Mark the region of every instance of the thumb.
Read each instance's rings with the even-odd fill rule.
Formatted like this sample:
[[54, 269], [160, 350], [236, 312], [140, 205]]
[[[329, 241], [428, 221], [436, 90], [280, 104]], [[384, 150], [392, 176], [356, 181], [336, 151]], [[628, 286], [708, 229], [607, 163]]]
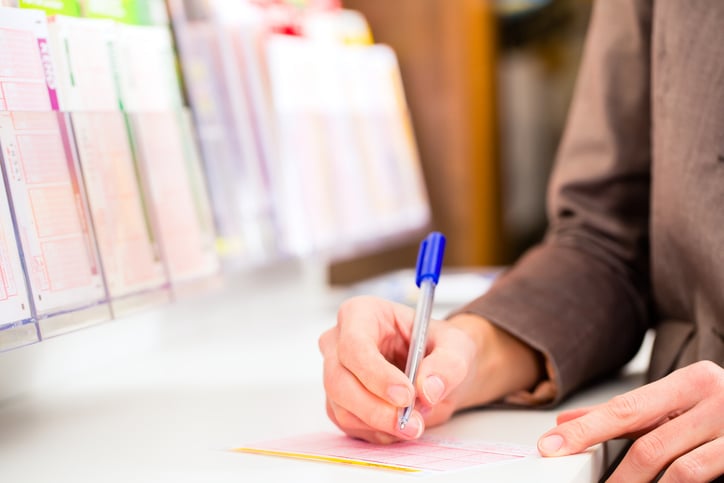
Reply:
[[418, 396], [425, 405], [433, 406], [444, 400], [451, 392], [457, 388], [468, 375], [474, 362], [475, 346], [468, 336], [464, 332], [440, 322], [431, 328], [430, 339], [431, 352], [422, 360], [416, 382], [416, 389]]

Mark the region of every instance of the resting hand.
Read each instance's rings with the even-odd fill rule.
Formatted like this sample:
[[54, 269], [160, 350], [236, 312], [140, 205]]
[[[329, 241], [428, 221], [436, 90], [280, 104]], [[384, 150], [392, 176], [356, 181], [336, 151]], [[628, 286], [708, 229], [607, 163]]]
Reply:
[[[336, 326], [321, 335], [319, 345], [324, 358], [324, 383], [327, 399], [327, 412], [331, 420], [349, 435], [378, 443], [387, 443], [418, 438], [426, 426], [439, 424], [449, 419], [456, 410], [495, 400], [510, 392], [530, 386], [539, 376], [536, 354], [520, 342], [493, 326], [483, 318], [472, 315], [460, 315], [446, 322], [432, 320], [429, 328], [427, 353], [419, 368], [415, 390], [404, 373], [414, 312], [410, 307], [370, 297], [357, 297], [347, 301], [340, 307]], [[408, 423], [402, 431], [398, 426], [398, 409], [414, 404], [416, 395], [417, 402]], [[511, 360], [522, 354], [525, 362]]]
[[593, 445], [613, 438], [626, 437], [637, 438], [608, 481], [613, 482], [651, 482], [664, 470], [660, 482], [709, 482], [724, 473], [724, 372], [723, 368], [710, 361], [702, 361], [676, 371], [664, 378], [614, 398], [598, 406], [565, 412], [558, 416], [558, 426], [544, 435], [539, 442], [539, 450], [543, 456], [558, 456], [580, 452]]

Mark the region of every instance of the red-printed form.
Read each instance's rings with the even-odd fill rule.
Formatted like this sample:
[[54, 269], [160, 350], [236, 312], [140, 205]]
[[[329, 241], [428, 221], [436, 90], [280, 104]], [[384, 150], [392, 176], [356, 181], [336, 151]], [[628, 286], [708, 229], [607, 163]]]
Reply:
[[396, 55], [388, 45], [374, 45], [367, 50], [368, 58], [366, 73], [366, 81], [377, 93], [377, 101], [368, 104], [369, 111], [365, 111], [372, 125], [376, 127], [379, 142], [385, 147], [387, 154], [384, 158], [387, 163], [387, 172], [400, 182], [395, 185], [402, 199], [401, 206], [397, 211], [393, 224], [400, 224], [409, 228], [420, 228], [429, 222], [430, 210], [418, 152]]
[[534, 457], [538, 454], [535, 447], [496, 442], [470, 441], [424, 436], [418, 440], [387, 445], [377, 445], [354, 439], [341, 434], [325, 433], [315, 433], [295, 437], [263, 442], [235, 449], [239, 452], [359, 466], [412, 473], [437, 473], [471, 468], [476, 466], [515, 461], [523, 458]]
[[[368, 46], [340, 46], [338, 50], [343, 51], [335, 63], [339, 68], [349, 108], [354, 120], [355, 128], [366, 153], [363, 179], [367, 180], [369, 216], [374, 225], [365, 232], [383, 237], [419, 229], [427, 225], [430, 219], [430, 210], [420, 163], [409, 117], [395, 52], [386, 45]], [[358, 233], [360, 239], [364, 239], [364, 231]]]
[[355, 247], [389, 242], [391, 238], [404, 236], [426, 226], [430, 219], [430, 208], [403, 92], [396, 56], [387, 46], [357, 46], [330, 44], [297, 37], [275, 35], [268, 38], [267, 49], [271, 96], [276, 117], [278, 159], [271, 163], [270, 172], [283, 236], [293, 253], [345, 250]]
[[48, 111], [57, 108], [54, 72], [47, 41], [47, 22], [45, 12], [6, 7], [0, 7], [0, 111]]
[[114, 77], [112, 59], [112, 43], [115, 37], [115, 21], [101, 19], [79, 18], [56, 15], [48, 19], [48, 40], [55, 64], [59, 107], [64, 111], [114, 111], [119, 109], [119, 102]]
[[[170, 6], [174, 20], [187, 85], [197, 122], [203, 113], [198, 127], [204, 152], [210, 149], [216, 152], [204, 159], [208, 180], [211, 186], [217, 224], [219, 230], [222, 253], [229, 255], [234, 254], [235, 263], [252, 264], [278, 255], [278, 244], [269, 240], [278, 238], [273, 202], [270, 191], [267, 172], [276, 149], [272, 116], [264, 57], [264, 48], [268, 26], [264, 19], [265, 9], [249, 2], [209, 2], [208, 18], [201, 20], [179, 2], [171, 2]], [[224, 170], [222, 183], [216, 182], [220, 169]], [[240, 236], [225, 237], [233, 229]], [[212, 114], [215, 118], [216, 126], [211, 126]], [[218, 154], [219, 148], [224, 149], [227, 153]], [[209, 135], [218, 137], [212, 140]], [[219, 198], [226, 193], [225, 199]]]
[[288, 36], [276, 35], [270, 37], [267, 46], [267, 58], [270, 81], [270, 89], [278, 135], [278, 158], [275, 165], [269, 166], [282, 238], [287, 250], [294, 254], [306, 254], [327, 248], [340, 238], [336, 216], [337, 206], [333, 195], [332, 162], [328, 138], [323, 125], [319, 107], [323, 94], [319, 88], [319, 74], [313, 44], [305, 39]]
[[150, 218], [143, 203], [137, 179], [124, 117], [121, 112], [85, 112], [72, 114], [73, 128], [95, 230], [110, 297], [115, 299], [147, 290], [163, 287], [167, 283], [162, 261], [152, 232]]
[[[174, 23], [177, 33], [178, 45], [184, 77], [198, 132], [217, 230], [217, 245], [226, 262], [248, 264], [265, 259], [272, 251], [271, 244], [267, 243], [270, 221], [270, 206], [249, 187], [251, 183], [242, 165], [243, 151], [241, 145], [244, 139], [236, 133], [236, 128], [231, 116], [229, 86], [225, 80], [221, 47], [216, 27], [210, 22], [189, 21], [184, 19]], [[175, 15], [186, 15], [183, 10], [183, 1], [179, 0], [169, 4]]]
[[[369, 47], [337, 45], [317, 45], [311, 42], [309, 47], [314, 53], [314, 63], [318, 71], [317, 88], [321, 93], [317, 107], [322, 124], [322, 130], [326, 136], [332, 162], [328, 168], [332, 195], [337, 207], [334, 224], [338, 239], [348, 246], [353, 246], [363, 241], [389, 235], [382, 228], [381, 223], [393, 210], [379, 210], [377, 200], [373, 195], [378, 191], [388, 191], [377, 187], [385, 188], [385, 179], [389, 183], [389, 176], [387, 172], [379, 173], [380, 177], [373, 177], [371, 168], [375, 160], [368, 155], [368, 147], [363, 142], [354, 100], [342, 68], [346, 58], [361, 49], [365, 50]], [[393, 186], [393, 192], [397, 191], [397, 187]]]
[[105, 290], [89, 222], [74, 167], [68, 138], [61, 126], [58, 113], [0, 113], [0, 143], [22, 249], [36, 310], [39, 316], [68, 311], [102, 302], [105, 298]]
[[219, 260], [215, 250], [213, 222], [198, 155], [192, 141], [193, 137], [188, 111], [135, 113], [131, 115], [134, 139], [136, 143], [149, 196], [156, 228], [172, 284], [211, 275], [219, 271]]
[[23, 270], [15, 236], [14, 228], [4, 182], [0, 173], [0, 315], [0, 327], [30, 319], [31, 313]]

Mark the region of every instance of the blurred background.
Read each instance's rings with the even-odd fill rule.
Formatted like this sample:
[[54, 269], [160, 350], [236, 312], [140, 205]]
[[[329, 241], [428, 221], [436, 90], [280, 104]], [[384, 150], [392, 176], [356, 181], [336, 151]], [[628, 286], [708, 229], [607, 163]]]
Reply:
[[280, 270], [291, 278], [296, 267], [315, 274], [315, 284], [345, 287], [381, 274], [414, 267], [419, 241], [432, 229], [447, 235], [446, 269], [506, 266], [542, 237], [546, 224], [546, 187], [571, 97], [591, 7], [591, 0], [13, 0], [0, 0], [0, 156], [4, 181], [0, 189], [0, 351], [155, 306], [222, 284], [229, 275], [252, 279], [258, 271]]
[[[454, 2], [442, 0], [343, 0], [344, 6], [364, 13], [376, 41], [391, 45], [397, 53], [431, 204], [434, 226], [448, 235], [447, 266], [507, 265], [526, 249], [541, 239], [546, 225], [545, 203], [546, 187], [572, 93], [591, 8], [591, 0], [458, 0]], [[343, 282], [413, 261], [417, 243], [414, 239], [409, 245], [399, 244], [358, 260], [339, 261], [331, 266], [331, 281]]]

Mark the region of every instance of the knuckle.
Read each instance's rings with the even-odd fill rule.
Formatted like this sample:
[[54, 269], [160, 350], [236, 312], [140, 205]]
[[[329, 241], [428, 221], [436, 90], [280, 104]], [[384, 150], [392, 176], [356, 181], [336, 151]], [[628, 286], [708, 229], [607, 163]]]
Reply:
[[388, 445], [400, 440], [386, 433], [372, 430], [368, 428], [344, 428], [343, 431], [349, 436], [353, 438], [363, 440], [375, 444], [384, 445]]
[[587, 436], [590, 432], [590, 428], [586, 424], [579, 420], [573, 420], [565, 424], [565, 435], [564, 437], [572, 446], [579, 447], [583, 446], [587, 440]]
[[364, 419], [369, 426], [376, 430], [386, 431], [394, 427], [396, 411], [390, 406], [380, 404], [370, 410]]
[[358, 297], [348, 299], [344, 300], [340, 305], [338, 309], [337, 318], [337, 323], [342, 323], [350, 312], [359, 302]]
[[339, 305], [337, 316], [338, 324], [343, 324], [345, 320], [349, 319], [352, 313], [357, 311], [359, 307], [363, 307], [370, 304], [372, 297], [363, 295], [359, 295], [348, 298]]
[[715, 377], [721, 369], [719, 365], [710, 360], [702, 360], [693, 364], [692, 367], [694, 367], [703, 374], [707, 376], [711, 376]]
[[721, 389], [724, 385], [724, 369], [717, 364], [709, 360], [703, 360], [693, 364], [692, 367], [696, 382], [704, 387]]
[[359, 353], [358, 345], [355, 341], [349, 338], [342, 338], [338, 340], [337, 347], [337, 356], [341, 364], [348, 369], [354, 368], [356, 373], [360, 370], [364, 370], [365, 366], [364, 364], [356, 364]]
[[318, 348], [320, 352], [324, 355], [326, 354], [327, 350], [333, 343], [335, 337], [335, 333], [336, 333], [335, 329], [329, 329], [321, 334], [318, 340]]
[[343, 371], [340, 371], [338, 364], [329, 363], [325, 363], [323, 367], [323, 386], [328, 396], [333, 400], [337, 400], [340, 393], [347, 392], [341, 387], [345, 384], [342, 379], [344, 375]]
[[666, 445], [656, 433], [648, 433], [635, 441], [632, 445], [628, 453], [631, 464], [640, 469], [653, 467], [657, 469], [663, 467], [664, 463], [667, 458], [666, 449]]
[[333, 423], [339, 427], [341, 427], [336, 416], [336, 413], [332, 403], [327, 398], [326, 407], [326, 413], [328, 417]]
[[607, 410], [614, 419], [623, 421], [627, 421], [636, 417], [641, 412], [643, 404], [639, 397], [634, 393], [626, 393], [613, 397], [606, 406]]
[[345, 409], [338, 407], [337, 406], [334, 410], [335, 419], [334, 420], [339, 427], [345, 429], [357, 429], [359, 421], [352, 413]]
[[692, 482], [709, 481], [707, 474], [705, 462], [694, 453], [689, 453], [680, 457], [673, 462], [666, 471], [667, 481], [682, 482]]
[[382, 445], [389, 445], [398, 441], [399, 439], [389, 434], [380, 431], [376, 431], [372, 433], [371, 442]]

